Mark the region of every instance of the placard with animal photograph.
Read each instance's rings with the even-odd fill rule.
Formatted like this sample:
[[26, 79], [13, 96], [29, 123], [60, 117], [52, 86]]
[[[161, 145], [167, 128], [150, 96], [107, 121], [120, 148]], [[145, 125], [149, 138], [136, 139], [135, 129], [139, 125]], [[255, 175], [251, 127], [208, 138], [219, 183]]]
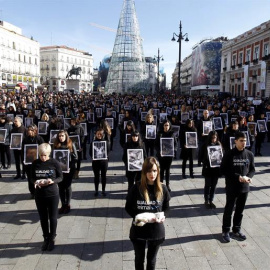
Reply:
[[53, 144], [56, 138], [59, 131], [60, 130], [50, 130], [50, 139], [49, 143], [52, 144]]
[[87, 136], [87, 123], [83, 122], [84, 123], [80, 123], [80, 126], [83, 128], [84, 132], [84, 136]]
[[125, 141], [126, 143], [131, 141], [131, 134], [128, 134], [127, 132], [125, 139]]
[[60, 164], [63, 173], [69, 173], [69, 169], [70, 151], [67, 149], [54, 149], [53, 152], [53, 158], [57, 160]]
[[71, 123], [71, 118], [64, 118], [64, 128], [66, 131], [69, 127], [70, 129]]
[[148, 112], [141, 112], [141, 121], [145, 122], [146, 117], [147, 113]]
[[35, 116], [38, 118], [36, 119], [41, 119], [41, 110], [35, 110]]
[[144, 161], [143, 150], [141, 149], [127, 149], [127, 155], [128, 167], [128, 171], [140, 171], [142, 170], [142, 166]]
[[87, 115], [87, 121], [90, 123], [95, 123], [95, 117], [94, 113], [88, 112]]
[[109, 125], [111, 129], [114, 129], [114, 119], [112, 118], [105, 118], [105, 119]]
[[69, 138], [71, 139], [75, 146], [78, 152], [81, 148], [80, 136], [78, 135], [70, 135]]
[[7, 130], [8, 129], [0, 129], [0, 143], [5, 143], [6, 136]]
[[256, 131], [257, 123], [253, 122], [248, 122], [247, 124], [248, 130], [249, 130], [251, 135], [254, 136], [256, 135]]
[[230, 149], [233, 149], [235, 146], [235, 137], [230, 137]]
[[146, 139], [156, 139], [156, 126], [154, 125], [146, 125]]
[[189, 118], [189, 113], [187, 112], [182, 112], [181, 115], [181, 124], [185, 124], [186, 122]]
[[160, 123], [162, 123], [167, 120], [167, 113], [160, 113]]
[[172, 108], [170, 107], [166, 107], [166, 111], [167, 115], [171, 116], [170, 115], [172, 114]]
[[217, 145], [213, 146], [208, 146], [207, 148], [209, 161], [210, 163], [210, 167], [214, 168], [215, 167], [220, 167], [223, 155], [222, 149], [221, 145]]
[[24, 163], [25, 165], [32, 164], [34, 160], [38, 159], [38, 144], [25, 144], [24, 147]]
[[213, 117], [212, 120], [213, 120], [214, 130], [223, 130], [223, 126], [221, 117]]
[[[15, 119], [14, 114], [6, 114], [8, 115], [6, 116], [10, 118], [13, 123], [14, 121], [14, 117]], [[16, 117], [20, 117], [23, 121], [23, 115], [16, 115]], [[21, 118], [21, 116], [22, 116], [22, 117]]]
[[100, 118], [102, 117], [102, 108], [97, 108], [95, 109], [96, 115], [99, 119]]
[[228, 113], [220, 113], [220, 115], [224, 120], [225, 124], [228, 125]]
[[267, 128], [265, 120], [257, 120], [257, 124], [259, 132], [266, 132], [267, 130]]
[[186, 148], [198, 148], [197, 132], [186, 132], [185, 135], [186, 139], [185, 137], [186, 141]]
[[250, 141], [249, 132], [247, 131], [241, 131], [246, 134], [246, 147], [250, 147]]
[[176, 125], [172, 125], [171, 127], [173, 131], [175, 137], [178, 138], [180, 133], [180, 126]]
[[160, 155], [163, 157], [174, 157], [174, 138], [160, 138]]
[[213, 129], [212, 121], [203, 121], [203, 135], [208, 135]]
[[27, 128], [32, 125], [33, 125], [33, 118], [29, 117], [27, 117], [24, 119], [25, 123], [25, 127]]
[[107, 158], [107, 149], [106, 151], [107, 144], [106, 146], [107, 142], [105, 141], [93, 141], [92, 148], [92, 159], [95, 160], [106, 160]]
[[22, 133], [12, 133], [11, 136], [10, 145], [10, 149], [19, 150], [21, 150], [22, 145], [22, 141], [23, 135]]
[[125, 116], [124, 114], [119, 114], [118, 117], [118, 124], [121, 125], [122, 125], [124, 121], [123, 120]]
[[38, 122], [38, 134], [41, 135], [45, 135], [47, 134], [47, 130], [48, 124], [47, 122]]

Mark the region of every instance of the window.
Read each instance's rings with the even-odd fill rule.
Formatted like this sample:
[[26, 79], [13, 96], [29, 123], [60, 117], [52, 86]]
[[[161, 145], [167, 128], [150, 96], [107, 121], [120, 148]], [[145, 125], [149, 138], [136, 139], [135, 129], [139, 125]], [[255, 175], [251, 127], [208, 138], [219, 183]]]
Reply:
[[259, 59], [259, 47], [255, 47], [254, 51], [254, 55], [253, 60]]
[[29, 64], [31, 64], [31, 57], [29, 57]]
[[234, 65], [235, 67], [236, 63], [236, 55], [233, 55], [232, 61], [232, 65]]
[[13, 49], [17, 50], [16, 49], [16, 45], [14, 41], [13, 43]]
[[37, 65], [37, 58], [35, 58], [35, 65]]
[[224, 68], [227, 68], [227, 58], [224, 58]]
[[264, 44], [264, 56], [267, 56], [269, 53], [269, 44], [267, 43], [268, 44]]
[[19, 53], [18, 57], [18, 61], [21, 62], [21, 55]]
[[243, 62], [243, 53], [242, 52], [240, 53], [239, 54], [238, 64], [242, 64]]
[[250, 49], [246, 51], [246, 62], [249, 62], [250, 60], [251, 50]]

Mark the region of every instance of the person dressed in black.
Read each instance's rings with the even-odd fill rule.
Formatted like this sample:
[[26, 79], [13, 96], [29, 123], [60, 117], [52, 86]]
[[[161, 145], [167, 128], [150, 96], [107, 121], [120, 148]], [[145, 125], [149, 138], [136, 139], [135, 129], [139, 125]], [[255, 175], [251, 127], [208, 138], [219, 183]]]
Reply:
[[[27, 145], [36, 144], [40, 145], [40, 144], [44, 143], [44, 141], [42, 137], [38, 135], [37, 134], [37, 127], [35, 124], [31, 124], [33, 125], [28, 126], [27, 130], [27, 134], [24, 138], [22, 142], [22, 158], [24, 158], [25, 152], [24, 146], [27, 144]], [[34, 184], [32, 182], [30, 178], [31, 178], [31, 170], [32, 164], [25, 164], [25, 172], [27, 176], [28, 182], [28, 186], [31, 196], [31, 198], [34, 198], [35, 190]]]
[[237, 120], [235, 120], [230, 123], [228, 129], [227, 127], [226, 133], [223, 138], [223, 145], [225, 152], [231, 149], [231, 143], [230, 138], [233, 137], [235, 138], [237, 133], [239, 132], [239, 124]]
[[[210, 158], [208, 154], [208, 149], [206, 149], [210, 146], [221, 146], [221, 144], [219, 140], [218, 133], [215, 131], [210, 131], [206, 143], [203, 145], [201, 153], [202, 156], [201, 159], [203, 162], [202, 175], [203, 175], [205, 179], [204, 194], [205, 204], [206, 208], [210, 208], [215, 209], [216, 207], [214, 203], [213, 203], [215, 192], [216, 187], [220, 173], [220, 163], [222, 159], [221, 153], [215, 152], [211, 153], [211, 157]], [[209, 158], [213, 161], [218, 164], [214, 167], [211, 167]]]
[[146, 157], [146, 153], [145, 149], [144, 144], [141, 139], [139, 132], [136, 130], [131, 133], [131, 141], [127, 142], [124, 147], [122, 159], [125, 165], [126, 171], [126, 175], [128, 182], [128, 191], [130, 190], [133, 185], [133, 184], [141, 179], [141, 170], [135, 171], [130, 171], [128, 168], [128, 157], [127, 153], [128, 149], [142, 149], [143, 151], [143, 159], [144, 161]]
[[90, 149], [90, 153], [89, 153], [92, 159], [92, 166], [94, 174], [95, 196], [96, 198], [99, 194], [99, 189], [100, 175], [101, 173], [102, 192], [103, 197], [104, 196], [108, 195], [106, 193], [107, 174], [108, 164], [109, 144], [109, 140], [106, 140], [104, 131], [102, 128], [98, 128], [95, 135], [94, 139], [91, 144]]
[[190, 177], [193, 178], [194, 178], [193, 169], [193, 149], [191, 148], [187, 148], [186, 141], [186, 133], [189, 132], [197, 132], [196, 128], [194, 126], [194, 121], [190, 119], [188, 119], [185, 124], [183, 132], [181, 132], [180, 142], [181, 150], [180, 158], [184, 159], [183, 160], [182, 163], [182, 173], [183, 179], [186, 179], [186, 164], [188, 159], [189, 161], [189, 167]]
[[70, 204], [72, 195], [72, 180], [75, 172], [76, 164], [76, 163], [78, 159], [77, 150], [75, 145], [69, 137], [67, 131], [61, 129], [58, 133], [56, 138], [54, 142], [53, 148], [54, 150], [56, 149], [69, 150], [70, 154], [69, 163], [69, 172], [63, 173], [63, 180], [59, 185], [59, 193], [62, 205], [60, 209], [59, 210], [59, 214], [65, 214], [69, 213], [71, 208]]
[[[24, 164], [23, 167], [23, 173], [21, 176], [21, 172], [22, 154], [22, 150], [16, 149], [14, 149], [14, 155], [16, 170], [16, 175], [14, 178], [14, 179], [18, 179], [20, 178], [25, 179]], [[26, 131], [26, 130], [22, 123], [22, 118], [18, 117], [15, 117], [14, 122], [14, 127], [11, 131], [11, 135], [13, 133], [23, 133], [23, 139]]]
[[[170, 185], [170, 170], [172, 162], [173, 159], [177, 150], [177, 141], [175, 137], [174, 132], [171, 127], [171, 124], [169, 120], [165, 120], [162, 125], [157, 137], [156, 143], [156, 147], [157, 157], [159, 161], [160, 165], [160, 180], [163, 184], [164, 176], [165, 174], [166, 184], [167, 187], [170, 193], [171, 190]], [[165, 139], [161, 145], [161, 140], [166, 138], [170, 139], [171, 138], [173, 142], [173, 145], [174, 151], [172, 151], [172, 146], [168, 145], [167, 145]]]
[[34, 161], [31, 170], [31, 180], [35, 187], [35, 200], [40, 219], [40, 221], [44, 239], [41, 249], [43, 251], [47, 250], [50, 251], [54, 249], [57, 226], [57, 212], [59, 200], [59, 193], [57, 184], [61, 182], [63, 178], [62, 170], [59, 162], [54, 159], [50, 158], [51, 151], [51, 147], [48, 143], [44, 143], [38, 146], [38, 151], [39, 159]]
[[223, 216], [222, 235], [225, 242], [230, 242], [231, 219], [234, 206], [235, 206], [235, 211], [233, 219], [233, 225], [232, 229], [233, 233], [233, 237], [239, 240], [245, 240], [246, 236], [241, 232], [241, 228], [243, 213], [246, 202], [248, 196], [249, 188], [250, 190], [249, 184], [252, 180], [251, 179], [255, 173], [254, 157], [252, 152], [246, 149], [246, 134], [242, 132], [238, 132], [235, 137], [235, 148], [232, 149], [226, 152], [222, 160], [221, 167], [221, 173], [225, 175], [226, 187], [226, 203], [224, 212]]
[[[141, 127], [141, 132], [143, 140], [144, 140], [146, 151], [147, 156], [154, 156], [155, 142], [156, 137], [153, 136], [156, 135], [151, 133], [155, 130], [156, 132], [156, 126], [154, 120], [154, 116], [152, 113], [148, 113], [146, 116], [145, 122]], [[146, 134], [146, 128], [149, 127], [151, 132], [150, 133]], [[149, 130], [147, 131], [149, 132]], [[150, 135], [152, 136], [149, 136]]]
[[[129, 236], [133, 244], [135, 253], [135, 270], [143, 270], [144, 268], [145, 252], [146, 244], [148, 245], [147, 258], [147, 270], [155, 270], [156, 258], [160, 246], [165, 239], [165, 228], [163, 223], [165, 220], [166, 213], [168, 212], [169, 208], [170, 195], [167, 188], [160, 181], [160, 173], [157, 160], [153, 157], [148, 157], [144, 162], [141, 175], [141, 181], [136, 183], [129, 192], [126, 201], [125, 210], [133, 219]], [[154, 218], [150, 220], [143, 226], [136, 226], [135, 224], [136, 216], [145, 212], [152, 213], [164, 212], [165, 215], [160, 219]]]

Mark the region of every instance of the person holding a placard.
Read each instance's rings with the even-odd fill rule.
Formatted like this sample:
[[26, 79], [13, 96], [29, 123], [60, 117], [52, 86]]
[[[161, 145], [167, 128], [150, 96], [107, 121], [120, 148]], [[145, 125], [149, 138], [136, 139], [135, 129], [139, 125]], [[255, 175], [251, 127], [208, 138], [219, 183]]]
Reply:
[[69, 172], [67, 173], [63, 173], [63, 180], [59, 185], [59, 193], [62, 206], [59, 210], [59, 214], [65, 214], [69, 213], [71, 208], [70, 204], [72, 195], [72, 181], [76, 168], [76, 163], [78, 159], [78, 157], [77, 150], [75, 145], [69, 137], [68, 133], [64, 130], [60, 130], [58, 133], [56, 138], [54, 142], [53, 149], [68, 149], [70, 152], [69, 168]]
[[[248, 132], [250, 135], [250, 147], [246, 148], [251, 151], [252, 151], [252, 148], [254, 144], [256, 136], [257, 136], [256, 125], [256, 123], [254, 121], [254, 115], [250, 115], [248, 118], [247, 129], [248, 127]], [[253, 127], [255, 128], [250, 128]]]
[[35, 200], [40, 219], [40, 221], [44, 239], [41, 249], [43, 251], [50, 251], [54, 249], [56, 233], [57, 225], [57, 211], [59, 200], [59, 193], [57, 184], [60, 184], [63, 178], [62, 170], [59, 162], [52, 158], [50, 158], [51, 151], [51, 147], [48, 143], [44, 143], [38, 146], [38, 152], [39, 158], [33, 162], [31, 170], [31, 179], [32, 183], [35, 187]]
[[239, 124], [237, 120], [235, 120], [230, 123], [228, 128], [226, 130], [226, 134], [224, 135], [223, 142], [222, 142], [225, 152], [231, 149], [230, 139], [231, 137], [235, 137], [236, 135], [239, 131]]
[[49, 121], [50, 119], [48, 114], [47, 113], [43, 113], [41, 117], [40, 123], [41, 122], [45, 122], [47, 126], [46, 128], [47, 132], [47, 134], [44, 134], [40, 135], [44, 140], [44, 142], [48, 143], [49, 141], [49, 135], [47, 127], [49, 126]]
[[101, 176], [102, 190], [102, 194], [105, 198], [106, 194], [107, 196], [106, 191], [107, 174], [108, 164], [108, 158], [109, 150], [108, 146], [109, 142], [105, 137], [105, 133], [103, 129], [102, 128], [98, 128], [96, 132], [95, 136], [90, 146], [90, 155], [92, 159], [92, 167], [94, 174], [95, 196], [96, 198], [99, 194], [99, 190], [100, 174]]
[[188, 146], [186, 142], [186, 133], [189, 132], [197, 132], [197, 130], [194, 125], [194, 121], [190, 119], [188, 119], [186, 123], [182, 133], [181, 132], [180, 142], [181, 152], [180, 157], [183, 161], [182, 162], [182, 175], [183, 179], [186, 179], [186, 164], [188, 159], [189, 161], [189, 167], [190, 177], [193, 178], [194, 178], [193, 166], [193, 148], [188, 148]]
[[202, 174], [205, 179], [204, 191], [205, 207], [215, 209], [216, 207], [213, 202], [217, 183], [220, 176], [220, 165], [222, 158], [222, 148], [221, 144], [219, 140], [218, 133], [215, 131], [211, 131], [208, 136], [206, 143], [203, 145], [201, 153], [201, 159], [203, 162]]
[[[170, 195], [165, 185], [160, 182], [160, 174], [158, 162], [154, 157], [147, 157], [143, 164], [141, 176], [141, 181], [136, 183], [129, 192], [126, 201], [125, 210], [133, 219], [132, 225], [131, 225], [129, 237], [134, 247], [135, 255], [135, 269], [144, 269], [146, 243], [148, 247], [147, 254], [147, 265], [146, 269], [155, 269], [157, 254], [161, 244], [165, 241], [165, 227], [164, 225], [165, 217], [169, 209]], [[149, 218], [145, 217], [144, 222], [139, 222], [139, 216], [144, 214], [148, 214]]]
[[[25, 151], [25, 145], [28, 144], [35, 144], [39, 145], [43, 143], [44, 143], [44, 141], [42, 137], [37, 134], [37, 126], [33, 124], [33, 125], [28, 126], [26, 135], [23, 140], [22, 143], [22, 157], [24, 161], [24, 163], [26, 159], [24, 158], [26, 154]], [[28, 181], [28, 188], [32, 199], [34, 198], [35, 190], [35, 188], [33, 183], [31, 180], [31, 170], [32, 164], [24, 164], [25, 171]]]
[[71, 118], [70, 125], [70, 126], [67, 131], [69, 135], [69, 136], [74, 135], [79, 135], [80, 142], [81, 148], [79, 149], [77, 149], [77, 153], [78, 157], [76, 164], [76, 169], [73, 177], [74, 179], [78, 179], [81, 165], [82, 157], [82, 146], [84, 143], [85, 138], [83, 129], [79, 122], [79, 120], [75, 118]]
[[[1, 158], [2, 168], [5, 169], [9, 169], [11, 166], [11, 160], [10, 141], [10, 137], [11, 131], [13, 128], [13, 123], [10, 117], [4, 117], [1, 119], [4, 119], [3, 126], [4, 124], [3, 129], [6, 129], [6, 135], [4, 139], [4, 143], [2, 144], [1, 145]], [[7, 159], [7, 165], [6, 162], [6, 157]]]
[[226, 203], [223, 216], [222, 235], [224, 242], [230, 242], [231, 238], [230, 232], [231, 226], [232, 213], [235, 206], [235, 211], [233, 219], [233, 228], [232, 226], [233, 235], [236, 239], [241, 241], [246, 240], [246, 236], [241, 232], [241, 228], [243, 213], [250, 188], [249, 185], [252, 181], [255, 171], [254, 157], [252, 152], [246, 149], [246, 135], [242, 132], [238, 132], [235, 136], [235, 148], [227, 151], [224, 156], [222, 160], [221, 167], [221, 173], [225, 175], [226, 191]]
[[204, 121], [211, 121], [209, 116], [209, 112], [208, 110], [204, 110], [203, 112], [203, 116], [200, 119], [197, 124], [198, 140], [199, 144], [198, 159], [198, 165], [201, 166], [202, 162], [202, 160], [200, 160], [201, 155], [200, 152], [202, 147], [205, 143], [207, 139], [208, 134], [204, 133], [203, 124]]
[[[172, 161], [176, 153], [177, 149], [177, 139], [176, 139], [169, 120], [165, 120], [162, 124], [162, 128], [159, 132], [156, 141], [156, 147], [157, 157], [159, 161], [160, 165], [160, 180], [163, 184], [164, 176], [165, 174], [166, 184], [167, 187], [170, 193], [171, 190], [170, 185], [170, 170], [172, 163]], [[172, 144], [173, 145], [167, 145], [165, 140], [169, 138], [169, 143], [171, 140]]]
[[[14, 155], [16, 170], [16, 175], [14, 178], [14, 179], [18, 179], [20, 178], [25, 179], [25, 172], [22, 157], [22, 150], [16, 149], [14, 149]], [[13, 133], [22, 133], [24, 138], [26, 131], [26, 130], [23, 124], [22, 125], [23, 121], [22, 118], [18, 117], [15, 117], [14, 120], [14, 127], [11, 131], [11, 135]], [[22, 164], [23, 169], [23, 173], [21, 176], [21, 162]]]
[[144, 144], [141, 138], [140, 134], [136, 129], [135, 131], [131, 133], [131, 141], [128, 141], [125, 145], [124, 147], [122, 159], [125, 165], [126, 171], [126, 175], [128, 182], [128, 191], [130, 190], [134, 183], [138, 182], [141, 178], [141, 170], [131, 171], [128, 167], [128, 150], [131, 149], [137, 150], [140, 149], [143, 151], [143, 159], [144, 161], [146, 157], [146, 153]]
[[261, 112], [257, 120], [257, 136], [255, 138], [255, 156], [262, 156], [261, 150], [263, 142], [264, 142], [266, 136], [267, 130], [266, 131], [265, 114]]
[[120, 145], [121, 145], [123, 149], [125, 144], [129, 139], [128, 138], [128, 136], [131, 136], [131, 133], [136, 130], [134, 123], [132, 120], [128, 120], [126, 124], [126, 127], [124, 128], [121, 127], [124, 125], [122, 125], [118, 128], [120, 128]]
[[145, 144], [146, 152], [147, 156], [153, 156], [154, 154], [155, 142], [155, 138], [149, 138], [151, 137], [147, 136], [146, 129], [147, 126], [152, 126], [153, 129], [156, 129], [156, 125], [154, 123], [154, 116], [153, 114], [148, 112], [148, 113], [146, 116], [145, 122], [142, 126], [141, 133]]

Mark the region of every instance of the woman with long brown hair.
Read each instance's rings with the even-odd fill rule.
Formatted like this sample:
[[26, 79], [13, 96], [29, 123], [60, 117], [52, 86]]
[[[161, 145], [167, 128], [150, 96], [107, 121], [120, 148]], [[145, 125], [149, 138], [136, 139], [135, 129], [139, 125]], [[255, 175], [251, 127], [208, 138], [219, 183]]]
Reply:
[[53, 146], [54, 149], [63, 149], [63, 150], [67, 149], [70, 151], [69, 168], [69, 172], [67, 173], [63, 173], [63, 181], [58, 184], [59, 188], [59, 192], [60, 198], [62, 205], [60, 209], [59, 210], [59, 214], [66, 214], [70, 212], [70, 203], [72, 195], [72, 187], [71, 189], [72, 180], [75, 170], [76, 161], [78, 160], [77, 150], [74, 144], [65, 130], [60, 130], [58, 133]]
[[[160, 246], [165, 239], [165, 228], [163, 223], [165, 220], [165, 216], [162, 217], [162, 213], [158, 214], [155, 213], [162, 212], [166, 213], [169, 209], [169, 205], [170, 195], [167, 187], [160, 182], [160, 173], [158, 161], [153, 157], [149, 157], [145, 159], [142, 169], [141, 176], [141, 181], [134, 185], [129, 192], [126, 201], [125, 209], [127, 212], [133, 219], [130, 231], [130, 238], [133, 244], [135, 252], [135, 269], [144, 269], [145, 252], [146, 242], [148, 247], [147, 256], [147, 269], [155, 269], [156, 257]], [[136, 215], [145, 213], [146, 212], [155, 214], [155, 217], [150, 220], [143, 226], [136, 226]], [[157, 218], [159, 214], [162, 218]]]

